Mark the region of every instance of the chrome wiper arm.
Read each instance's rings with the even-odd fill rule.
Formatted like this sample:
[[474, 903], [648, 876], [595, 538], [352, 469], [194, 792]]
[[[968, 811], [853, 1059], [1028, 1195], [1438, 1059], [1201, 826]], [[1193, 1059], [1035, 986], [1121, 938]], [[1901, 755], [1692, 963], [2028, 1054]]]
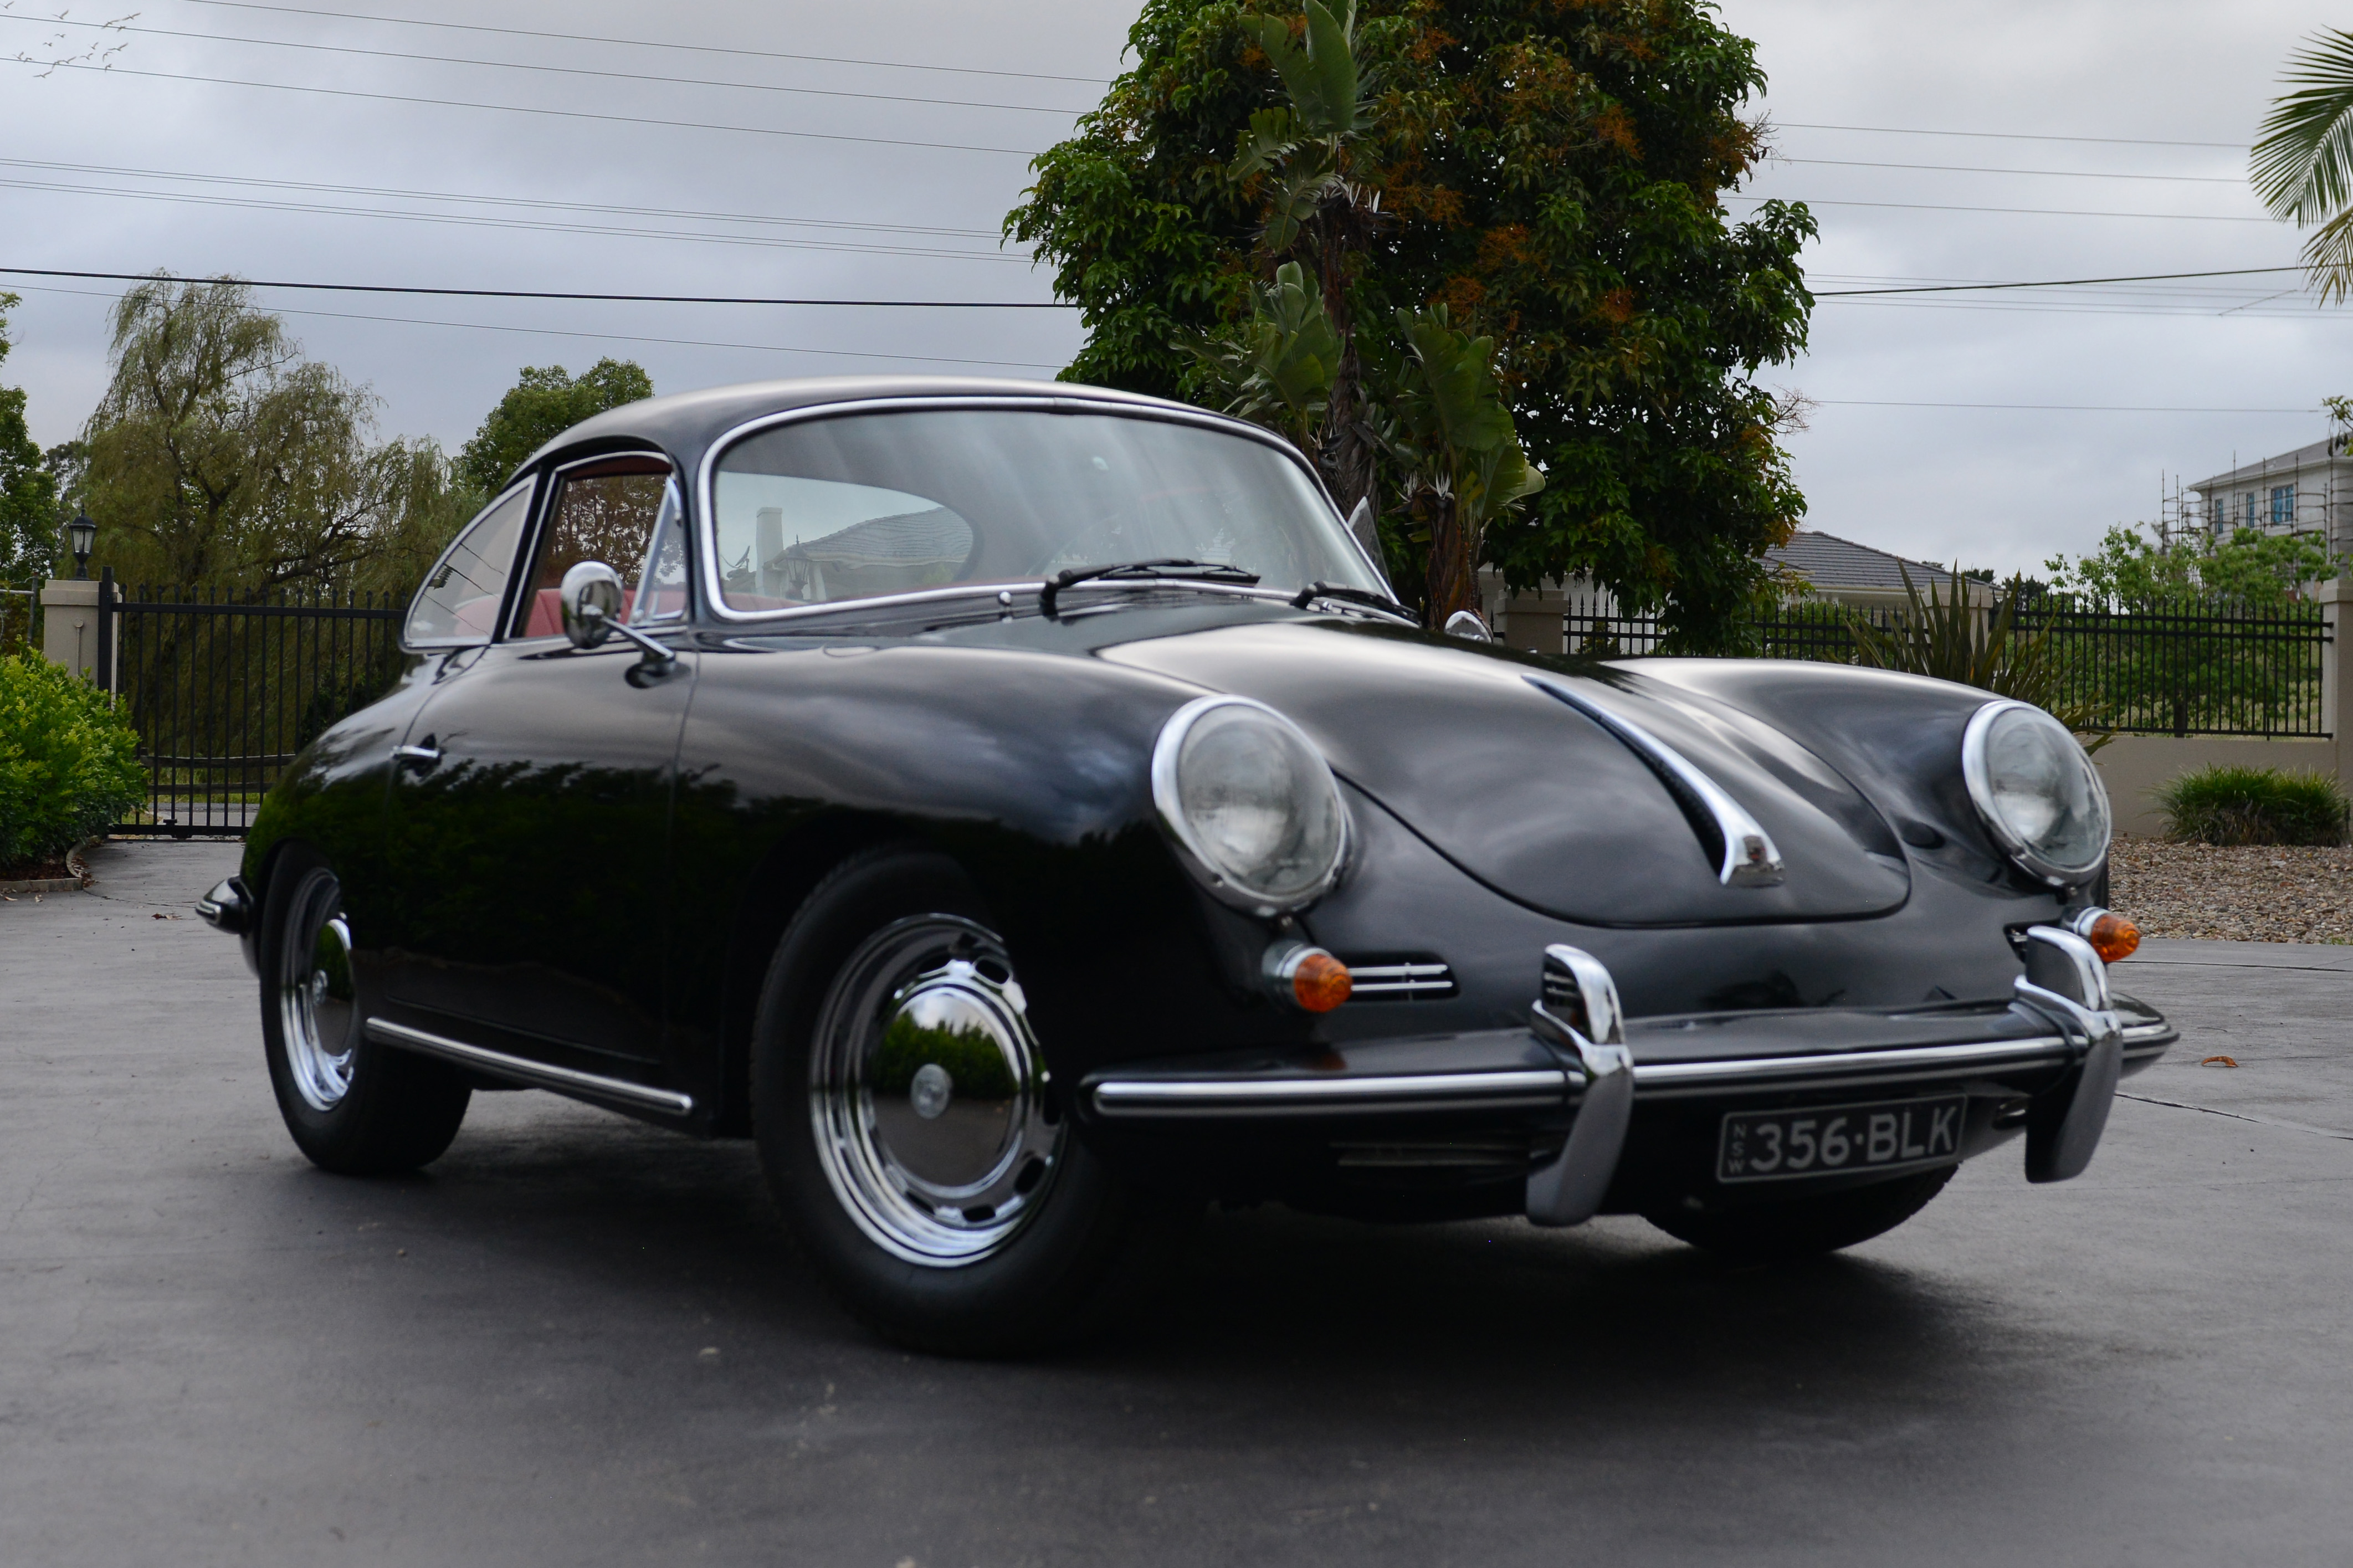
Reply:
[[1211, 563], [1182, 558], [1158, 558], [1092, 566], [1066, 569], [1042, 584], [1039, 595], [1040, 612], [1050, 617], [1055, 616], [1059, 595], [1063, 590], [1084, 581], [1124, 577], [1190, 578], [1252, 586], [1260, 581], [1259, 574], [1228, 563]]
[[1412, 623], [1417, 619], [1408, 607], [1385, 595], [1374, 591], [1330, 584], [1318, 580], [1303, 588], [1289, 601], [1294, 608], [1304, 609], [1316, 598], [1325, 598], [1366, 605]]

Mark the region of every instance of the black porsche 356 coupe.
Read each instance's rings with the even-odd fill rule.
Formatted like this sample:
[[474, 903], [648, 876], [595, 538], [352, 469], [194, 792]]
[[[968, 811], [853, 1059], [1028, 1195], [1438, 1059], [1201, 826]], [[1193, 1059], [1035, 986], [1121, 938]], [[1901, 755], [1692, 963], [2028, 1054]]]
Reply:
[[1371, 1219], [1524, 1215], [1546, 1226], [1633, 1211], [1694, 1245], [1753, 1258], [1829, 1250], [1880, 1234], [1921, 1209], [1965, 1160], [2021, 1139], [2029, 1181], [2069, 1178], [2091, 1159], [2117, 1083], [2176, 1038], [2164, 1019], [2108, 986], [2132, 928], [2093, 904], [2110, 837], [2103, 787], [2073, 735], [2042, 710], [1936, 680], [1816, 662], [1550, 658], [1419, 630], [1300, 454], [1257, 427], [1140, 396], [1032, 383], [840, 380], [763, 384], [653, 399], [596, 416], [547, 446], [455, 541], [413, 603], [396, 689], [323, 734], [265, 802], [237, 877], [204, 904], [257, 968], [270, 1078], [293, 1140], [320, 1166], [357, 1174], [417, 1167], [449, 1146], [474, 1090], [539, 1087], [702, 1136], [749, 1136], [806, 1249], [854, 1311], [907, 1343], [976, 1352], [1039, 1344], [1102, 1311], [1208, 1200], [1268, 1200]]

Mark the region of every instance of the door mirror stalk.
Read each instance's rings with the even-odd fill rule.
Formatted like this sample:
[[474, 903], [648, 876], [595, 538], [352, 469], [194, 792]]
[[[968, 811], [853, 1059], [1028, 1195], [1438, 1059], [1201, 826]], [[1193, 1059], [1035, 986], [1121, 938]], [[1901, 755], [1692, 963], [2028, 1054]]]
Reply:
[[644, 649], [643, 665], [653, 670], [675, 664], [677, 654], [661, 642], [623, 622], [620, 616], [623, 590], [619, 576], [613, 567], [600, 562], [582, 561], [566, 571], [558, 590], [563, 630], [575, 649], [594, 649], [617, 633]]

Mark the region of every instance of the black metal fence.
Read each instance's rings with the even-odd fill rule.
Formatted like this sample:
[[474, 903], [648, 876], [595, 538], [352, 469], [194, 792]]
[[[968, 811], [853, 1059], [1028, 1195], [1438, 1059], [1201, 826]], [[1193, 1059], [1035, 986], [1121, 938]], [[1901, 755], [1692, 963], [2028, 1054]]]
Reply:
[[2088, 705], [2105, 726], [2125, 732], [2326, 738], [2330, 734], [2324, 696], [2330, 633], [2317, 603], [2256, 608], [2225, 603], [2179, 602], [2157, 609], [2124, 610], [2050, 595], [2022, 602], [2016, 620], [2021, 635], [2046, 637], [2062, 676], [2063, 700]]
[[147, 805], [115, 832], [178, 837], [242, 836], [262, 797], [301, 748], [336, 721], [374, 700], [390, 687], [400, 668], [396, 637], [404, 606], [379, 595], [280, 594], [238, 599], [142, 589], [124, 594], [108, 580], [100, 584], [98, 683], [117, 692], [138, 735], [152, 783]]
[[[2057, 676], [2058, 705], [2087, 707], [2102, 726], [2128, 733], [2329, 738], [2325, 672], [2332, 638], [2320, 605], [2305, 603], [2254, 608], [2222, 601], [2181, 601], [2156, 609], [2122, 607], [2044, 593], [2021, 601], [2016, 618], [2017, 636], [2042, 640]], [[1857, 616], [1883, 631], [1899, 630], [1905, 612], [1889, 606], [1859, 611], [1833, 604], [1799, 601], [1778, 605], [1753, 619], [1757, 652], [1765, 657], [1860, 663], [1853, 625]], [[1563, 625], [1567, 650], [1602, 657], [1629, 657], [1660, 652], [1666, 637], [1657, 616], [1619, 614], [1607, 599], [1572, 599]]]

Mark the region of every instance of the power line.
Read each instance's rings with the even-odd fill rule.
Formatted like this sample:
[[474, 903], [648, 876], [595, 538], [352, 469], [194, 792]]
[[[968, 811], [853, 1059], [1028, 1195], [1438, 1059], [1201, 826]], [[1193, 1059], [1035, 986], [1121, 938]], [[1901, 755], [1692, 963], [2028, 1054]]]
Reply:
[[[361, 321], [678, 346], [692, 346], [841, 358], [1058, 371], [1061, 366], [1035, 362], [1015, 362], [819, 349], [797, 346], [695, 340], [489, 323], [394, 317], [289, 308], [277, 313], [316, 318]], [[26, 290], [101, 299], [115, 298], [107, 293], [37, 285], [21, 285]]]
[[2227, 318], [2344, 321], [2353, 319], [2343, 315], [2318, 318], [2309, 308], [2300, 310], [2254, 308], [2269, 302], [2259, 299], [2230, 309], [2214, 309], [2212, 304], [2184, 303], [2173, 308], [2122, 302], [2029, 303], [2005, 304], [1981, 300], [1935, 300], [1917, 299], [1875, 300], [1847, 299], [1829, 302], [1850, 309], [1936, 310], [2191, 319], [2216, 321]]
[[124, 33], [427, 63], [452, 64], [500, 69], [698, 87], [955, 107], [966, 107], [1073, 116], [1086, 110], [973, 100], [952, 100], [923, 97], [685, 78], [533, 63], [438, 56], [375, 48], [250, 37], [107, 23], [83, 23], [30, 16], [5, 15], [0, 20]]
[[2321, 412], [2318, 408], [2194, 407], [2142, 405], [2105, 405], [1808, 398], [1809, 402], [1826, 406], [1857, 406], [1972, 410], [2205, 415], [2313, 415]]
[[[937, 309], [1077, 309], [1058, 301], [1001, 301], [924, 300], [849, 300], [802, 298], [689, 296], [375, 285], [213, 278], [181, 278], [164, 273], [162, 281], [285, 289], [459, 297], [614, 302]], [[0, 275], [142, 282], [157, 281], [159, 274], [0, 267]]]
[[277, 212], [370, 218], [472, 227], [729, 245], [828, 253], [1026, 263], [1030, 258], [1021, 254], [941, 247], [655, 228], [459, 213], [441, 213], [256, 197], [140, 190], [0, 177], [0, 187], [221, 207], [235, 210]]
[[633, 39], [379, 16], [257, 3], [252, 0], [186, 0], [190, 4], [273, 13], [565, 41], [618, 45], [626, 47], [866, 67], [1105, 85], [1105, 79], [963, 67], [924, 65], [910, 62], [820, 56], [726, 47], [704, 46], [646, 39]]
[[[1901, 135], [2073, 142], [2091, 144], [2136, 145], [2216, 149], [2245, 153], [2248, 149], [2245, 143], [2016, 132], [1997, 132], [1780, 121], [1779, 128]], [[230, 0], [191, 0], [202, 4], [227, 4]]]
[[179, 80], [391, 102], [537, 115], [575, 120], [877, 145], [1034, 156], [1035, 150], [864, 136], [620, 115], [583, 110], [505, 105], [315, 86], [252, 81], [190, 73], [141, 70], [111, 66], [101, 67], [66, 61], [0, 60], [4, 63], [24, 63], [49, 69], [67, 69], [118, 77]]
[[965, 228], [638, 206], [539, 198], [491, 195], [237, 175], [100, 165], [0, 157], [0, 166], [68, 173], [422, 200], [432, 200], [551, 210], [579, 211], [706, 221], [723, 221], [857, 231], [982, 238], [997, 237], [996, 228]]
[[1779, 200], [1812, 206], [1831, 206], [2045, 216], [2272, 224], [2277, 221], [2270, 218], [2218, 215], [2139, 213], [2079, 209], [2036, 209], [1999, 206], [1787, 197], [1770, 197], [1728, 193], [1726, 199], [1755, 201]]
[[1981, 173], [2037, 177], [2062, 177], [2186, 183], [2207, 183], [2244, 185], [2244, 176], [2203, 176], [2081, 171], [2038, 170], [1977, 166], [1935, 165], [1887, 162], [1779, 157], [1775, 162], [1818, 166], [1855, 167], [1926, 172]]
[[2283, 266], [2147, 275], [2137, 275], [2034, 281], [2001, 281], [1950, 283], [1889, 288], [1813, 291], [1818, 298], [2079, 287], [2119, 283], [2161, 281], [2303, 271], [2301, 267]]

